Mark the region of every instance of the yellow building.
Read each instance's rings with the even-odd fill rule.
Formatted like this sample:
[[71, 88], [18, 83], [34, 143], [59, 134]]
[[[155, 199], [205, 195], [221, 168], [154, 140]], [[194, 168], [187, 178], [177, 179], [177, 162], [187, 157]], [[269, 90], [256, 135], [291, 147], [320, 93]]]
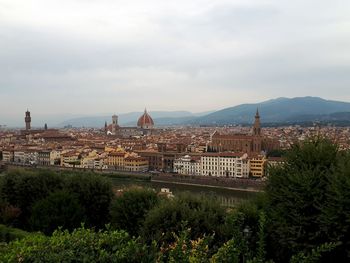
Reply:
[[106, 146], [105, 148], [105, 152], [111, 153], [112, 152], [125, 152], [125, 150], [121, 147], [119, 146], [115, 147], [117, 146], [112, 147], [110, 146]]
[[138, 156], [129, 156], [124, 159], [124, 164], [125, 170], [130, 171], [140, 172], [147, 171], [149, 168], [149, 164], [148, 159]]
[[73, 151], [69, 152], [66, 153], [62, 154], [61, 155], [61, 166], [68, 167], [80, 167], [81, 165], [81, 154], [78, 152]]
[[107, 163], [110, 168], [113, 168], [123, 170], [125, 163], [124, 161], [126, 153], [120, 152], [110, 152], [108, 155], [107, 159]]
[[250, 172], [251, 176], [256, 177], [263, 177], [265, 174], [266, 160], [267, 162], [265, 155], [251, 155], [250, 158]]

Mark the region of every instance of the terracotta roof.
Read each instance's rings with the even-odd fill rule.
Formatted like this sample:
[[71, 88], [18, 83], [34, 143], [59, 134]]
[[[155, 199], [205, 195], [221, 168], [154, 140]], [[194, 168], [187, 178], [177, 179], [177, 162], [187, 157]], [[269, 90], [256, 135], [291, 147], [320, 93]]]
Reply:
[[119, 152], [112, 152], [108, 154], [110, 155], [108, 156], [115, 156], [124, 157], [125, 155], [125, 153]]
[[154, 126], [154, 122], [150, 115], [148, 114], [146, 109], [145, 108], [144, 114], [138, 119], [137, 126], [139, 127], [150, 126]]
[[228, 152], [214, 153], [210, 153], [208, 152], [201, 155], [204, 157], [241, 157], [245, 154], [243, 153], [238, 153]]

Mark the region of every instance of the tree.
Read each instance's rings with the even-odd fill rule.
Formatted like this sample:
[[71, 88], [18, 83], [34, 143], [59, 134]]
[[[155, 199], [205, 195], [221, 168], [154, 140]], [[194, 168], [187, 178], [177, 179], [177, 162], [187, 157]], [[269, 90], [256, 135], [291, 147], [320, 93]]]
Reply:
[[326, 194], [326, 199], [322, 207], [322, 211], [319, 220], [322, 231], [327, 234], [328, 241], [339, 244], [335, 248], [333, 254], [336, 254], [332, 258], [337, 260], [338, 262], [350, 260], [350, 153], [340, 156], [339, 164], [335, 170], [331, 181], [329, 182]]
[[212, 241], [214, 251], [224, 240], [221, 239], [225, 236], [224, 230], [224, 226], [226, 214], [225, 210], [215, 199], [202, 196], [198, 196], [183, 194], [176, 197], [170, 200], [164, 200], [147, 214], [142, 233], [144, 238], [150, 242], [152, 240], [156, 240], [160, 242], [158, 244], [174, 242], [174, 234], [178, 235], [185, 227], [191, 229], [190, 238], [194, 240], [203, 236], [204, 235], [211, 235], [215, 233], [214, 239]]
[[334, 171], [339, 164], [341, 157], [336, 146], [326, 139], [316, 138], [301, 144], [295, 145], [286, 155], [286, 161], [285, 165], [271, 169], [266, 190], [268, 201], [268, 209], [267, 214], [270, 237], [270, 253], [276, 261], [284, 262], [294, 254], [310, 251], [323, 244], [328, 241], [328, 234], [325, 230], [320, 221], [320, 217], [323, 212], [324, 206], [327, 202], [327, 193], [329, 188], [330, 182], [334, 180]]
[[122, 229], [135, 236], [139, 235], [140, 229], [143, 224], [145, 217], [149, 210], [153, 208], [159, 201], [159, 197], [157, 196], [156, 192], [150, 189], [136, 188], [132, 188], [127, 190], [113, 200], [111, 206], [110, 212], [111, 216], [111, 224], [117, 229]]
[[99, 175], [89, 174], [70, 174], [67, 178], [65, 189], [68, 191], [76, 194], [79, 200], [79, 202], [85, 210], [86, 220], [87, 226], [102, 228], [109, 222], [109, 209], [110, 205], [113, 195], [111, 183], [108, 179], [104, 178]]
[[37, 202], [33, 206], [32, 213], [30, 218], [30, 222], [32, 230], [37, 230], [41, 231], [46, 234], [50, 234], [59, 227], [63, 229], [73, 230], [75, 228], [79, 227], [81, 223], [85, 221], [84, 214], [84, 210], [80, 204], [78, 199], [75, 194], [70, 193], [63, 191], [60, 191], [52, 193], [47, 197]]
[[19, 169], [6, 173], [2, 180], [0, 192], [1, 198], [9, 204], [7, 205], [20, 209], [20, 213], [17, 220], [13, 222], [15, 226], [26, 229], [29, 229], [29, 219], [31, 212], [32, 205], [37, 201], [46, 197], [52, 192], [63, 189], [64, 183], [64, 179], [54, 172], [43, 170], [33, 172], [26, 170]]

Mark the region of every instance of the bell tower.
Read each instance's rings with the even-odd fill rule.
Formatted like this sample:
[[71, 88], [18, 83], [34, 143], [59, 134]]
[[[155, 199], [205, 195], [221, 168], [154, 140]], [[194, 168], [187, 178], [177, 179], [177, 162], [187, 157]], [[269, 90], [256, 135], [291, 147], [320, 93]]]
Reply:
[[257, 109], [255, 117], [255, 119], [253, 127], [253, 140], [252, 151], [256, 153], [260, 153], [262, 149], [262, 145], [261, 128], [260, 117], [258, 109]]
[[114, 114], [112, 117], [112, 132], [115, 136], [118, 126], [118, 116]]
[[29, 110], [27, 108], [27, 111], [25, 113], [25, 118], [26, 130], [30, 130], [31, 128], [31, 118]]
[[256, 136], [261, 136], [261, 130], [260, 117], [258, 109], [257, 109], [255, 117], [255, 121], [253, 127], [253, 135]]

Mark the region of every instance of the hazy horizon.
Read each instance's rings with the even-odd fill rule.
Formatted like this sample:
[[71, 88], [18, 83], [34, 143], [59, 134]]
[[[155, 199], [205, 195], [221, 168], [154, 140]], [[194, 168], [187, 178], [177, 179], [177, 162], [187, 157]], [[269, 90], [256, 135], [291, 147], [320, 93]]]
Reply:
[[145, 1], [137, 0], [121, 1], [101, 0], [0, 0], [0, 92], [2, 100], [0, 104], [0, 124], [22, 123], [27, 107], [33, 114], [33, 125], [46, 122], [48, 118], [64, 119], [68, 117], [93, 116], [111, 113], [141, 112], [146, 107], [151, 111], [173, 111], [184, 110], [196, 113], [221, 109], [245, 103], [255, 103], [280, 97], [316, 96], [331, 100], [350, 101], [350, 33], [350, 1], [334, 1], [238, 0], [234, 1], [224, 0], [212, 1], [206, 0], [178, 1], [172, 2], [156, 0]]

